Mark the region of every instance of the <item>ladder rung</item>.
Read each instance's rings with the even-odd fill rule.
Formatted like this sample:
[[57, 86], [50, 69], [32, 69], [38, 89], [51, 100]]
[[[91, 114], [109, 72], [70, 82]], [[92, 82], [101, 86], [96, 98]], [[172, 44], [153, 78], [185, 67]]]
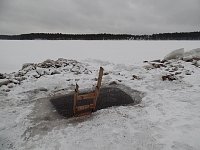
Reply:
[[77, 100], [91, 99], [93, 99], [97, 96], [96, 95], [95, 93], [89, 93], [87, 94], [79, 95], [77, 96]]
[[88, 105], [76, 106], [76, 111], [82, 111], [88, 109], [94, 109], [95, 108], [93, 104], [90, 104]]

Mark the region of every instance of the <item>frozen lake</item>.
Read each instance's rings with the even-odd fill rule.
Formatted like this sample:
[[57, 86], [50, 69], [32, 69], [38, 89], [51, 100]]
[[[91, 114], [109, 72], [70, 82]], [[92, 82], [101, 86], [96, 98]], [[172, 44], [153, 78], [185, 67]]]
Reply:
[[43, 61], [47, 59], [56, 59], [61, 58], [81, 60], [90, 59], [95, 59], [117, 63], [127, 64], [140, 63], [144, 60], [161, 59], [168, 53], [173, 50], [181, 48], [185, 48], [185, 50], [189, 50], [200, 47], [200, 41], [43, 41], [39, 40], [29, 41], [12, 41], [0, 40], [0, 72], [2, 73], [7, 72], [11, 72], [16, 71], [21, 68], [23, 63], [31, 62], [35, 63]]

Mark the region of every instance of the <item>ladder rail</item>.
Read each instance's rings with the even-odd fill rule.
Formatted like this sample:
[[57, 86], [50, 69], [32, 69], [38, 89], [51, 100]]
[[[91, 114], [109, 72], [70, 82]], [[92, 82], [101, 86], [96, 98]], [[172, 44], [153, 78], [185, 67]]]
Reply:
[[95, 89], [96, 96], [94, 100], [94, 105], [95, 109], [93, 111], [96, 109], [96, 104], [98, 96], [99, 96], [101, 84], [102, 80], [103, 72], [104, 69], [101, 67], [100, 67], [98, 79], [96, 88]]

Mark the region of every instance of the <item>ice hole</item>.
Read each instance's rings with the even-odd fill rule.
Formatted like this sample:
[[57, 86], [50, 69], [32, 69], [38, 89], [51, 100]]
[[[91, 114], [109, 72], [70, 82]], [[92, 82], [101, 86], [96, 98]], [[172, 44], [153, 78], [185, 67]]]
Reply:
[[[135, 90], [132, 89], [123, 85], [109, 85], [111, 86], [102, 87], [100, 91], [100, 94], [97, 100], [96, 109], [95, 111], [102, 109], [108, 108], [108, 107], [125, 105], [132, 104], [132, 105], [140, 103], [141, 99], [142, 101], [143, 94], [142, 92]], [[73, 115], [73, 100], [74, 96], [73, 93], [71, 94], [63, 95], [54, 97], [50, 99], [50, 100], [57, 112], [61, 115], [65, 117], [72, 117]]]

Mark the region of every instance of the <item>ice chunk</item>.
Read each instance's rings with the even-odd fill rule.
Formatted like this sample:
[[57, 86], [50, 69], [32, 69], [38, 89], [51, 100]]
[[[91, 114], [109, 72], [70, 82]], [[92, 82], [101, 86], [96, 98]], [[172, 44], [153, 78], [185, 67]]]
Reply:
[[187, 61], [193, 59], [200, 59], [200, 48], [195, 48], [197, 49], [194, 49], [184, 53], [183, 60]]
[[196, 66], [200, 66], [200, 60], [196, 62]]
[[184, 48], [180, 48], [182, 49], [178, 49], [173, 51], [164, 57], [164, 60], [179, 59], [182, 58], [184, 54]]
[[45, 74], [45, 69], [43, 68], [37, 67], [36, 70], [37, 73], [41, 76]]

